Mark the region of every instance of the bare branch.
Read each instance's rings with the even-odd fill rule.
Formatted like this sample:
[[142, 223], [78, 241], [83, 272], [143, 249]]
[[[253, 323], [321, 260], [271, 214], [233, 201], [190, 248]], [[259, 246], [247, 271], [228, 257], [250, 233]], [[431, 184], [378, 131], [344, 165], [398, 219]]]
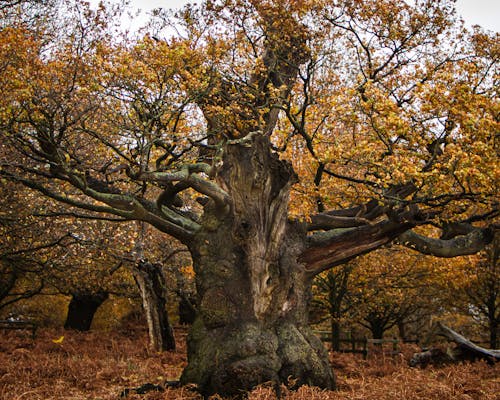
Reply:
[[348, 228], [360, 226], [369, 224], [372, 222], [368, 219], [359, 217], [337, 216], [329, 215], [325, 213], [320, 213], [322, 214], [315, 215], [311, 217], [311, 224], [308, 224], [308, 231], [318, 230], [325, 229], [323, 230], [342, 228]]
[[192, 221], [173, 211], [167, 216], [161, 215], [157, 215], [154, 211], [153, 207], [148, 207], [132, 195], [127, 195], [111, 193], [103, 193], [88, 187], [83, 179], [72, 177], [73, 184], [85, 194], [93, 199], [106, 204], [106, 206], [80, 201], [58, 193], [53, 190], [48, 188], [41, 184], [25, 178], [20, 177], [2, 170], [3, 176], [22, 184], [43, 194], [48, 197], [71, 206], [90, 211], [117, 215], [127, 220], [141, 220], [150, 223], [162, 232], [169, 234], [183, 242], [189, 239], [194, 232], [199, 228], [199, 225]]
[[[378, 200], [373, 199], [364, 204], [354, 207], [346, 209], [325, 211], [311, 217], [311, 224], [306, 228], [310, 231], [325, 229], [323, 230], [342, 228], [348, 228], [375, 224], [379, 218], [387, 214], [396, 215], [396, 219], [400, 219], [403, 211], [400, 207], [400, 203], [404, 203], [404, 199], [416, 190], [415, 186], [411, 183], [396, 185], [381, 194], [385, 199], [384, 204], [380, 204]], [[420, 214], [416, 208], [407, 211], [414, 216]], [[398, 205], [399, 210], [391, 210], [396, 205]]]
[[[41, 293], [45, 286], [45, 284], [44, 280], [40, 280], [38, 286], [23, 293], [9, 294], [8, 294], [2, 299], [4, 300], [0, 305], [0, 309], [2, 309], [21, 300], [30, 298]], [[5, 300], [10, 297], [13, 297], [9, 300]]]
[[50, 248], [55, 247], [61, 245], [63, 241], [67, 238], [72, 237], [70, 234], [66, 234], [51, 242], [48, 242], [37, 246], [31, 247], [26, 248], [1, 254], [0, 256], [3, 257], [11, 257], [17, 255], [34, 252], [41, 250]]
[[478, 228], [465, 235], [460, 235], [448, 240], [431, 238], [420, 235], [410, 230], [401, 234], [398, 238], [398, 242], [403, 245], [424, 254], [431, 255], [438, 257], [448, 258], [465, 255], [475, 254], [481, 250], [494, 239], [491, 229], [480, 229]]
[[110, 217], [100, 215], [84, 214], [75, 212], [71, 212], [58, 212], [36, 213], [31, 214], [35, 217], [45, 218], [64, 217], [70, 217], [80, 219], [98, 220], [114, 222], [129, 222], [129, 220], [124, 218], [120, 218]]

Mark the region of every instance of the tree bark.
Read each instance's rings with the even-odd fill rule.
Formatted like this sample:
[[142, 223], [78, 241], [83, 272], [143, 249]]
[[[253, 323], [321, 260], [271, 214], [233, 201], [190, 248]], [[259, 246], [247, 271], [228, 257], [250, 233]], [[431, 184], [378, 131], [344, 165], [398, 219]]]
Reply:
[[98, 308], [108, 297], [108, 292], [99, 292], [97, 293], [73, 293], [68, 309], [66, 321], [64, 327], [66, 329], [72, 329], [80, 331], [86, 331], [90, 330], [93, 318]]
[[231, 196], [231, 208], [223, 209], [210, 202], [206, 205], [201, 228], [190, 247], [195, 269], [199, 309], [188, 339], [188, 364], [181, 378], [182, 384], [195, 383], [204, 395], [219, 393], [226, 395], [238, 395], [264, 382], [284, 383], [297, 387], [305, 383], [331, 389], [335, 383], [326, 350], [308, 326], [307, 306], [310, 296], [310, 279], [303, 266], [296, 260], [303, 250], [306, 232], [303, 225], [287, 221], [288, 190], [296, 178], [289, 164], [280, 160], [270, 152], [268, 139], [257, 135], [250, 146], [227, 146], [224, 165], [231, 166], [222, 169], [218, 177], [219, 183]]
[[436, 239], [423, 236], [409, 230], [407, 230], [399, 236], [398, 241], [402, 244], [423, 254], [432, 255], [436, 257], [440, 257], [449, 258], [458, 256], [474, 254], [483, 249], [486, 244], [490, 243], [493, 239], [493, 230], [489, 228], [485, 229], [476, 228], [464, 235], [459, 235], [450, 239]]
[[383, 336], [386, 329], [384, 324], [381, 320], [375, 319], [370, 319], [369, 322], [370, 330], [372, 334], [373, 339], [383, 339]]
[[186, 295], [182, 295], [180, 298], [178, 307], [179, 323], [185, 325], [189, 325], [193, 324], [196, 317], [196, 309], [190, 296]]
[[341, 337], [341, 331], [340, 333], [341, 328], [340, 324], [337, 320], [336, 318], [332, 318], [331, 321], [332, 341], [332, 350], [336, 351], [340, 351], [341, 345], [340, 341]]
[[406, 323], [403, 321], [399, 321], [397, 324], [399, 335], [400, 339], [404, 342], [407, 340], [406, 329]]
[[490, 333], [489, 337], [490, 347], [493, 349], [497, 349], [500, 347], [499, 344], [499, 337], [498, 337], [500, 329], [500, 325], [496, 319], [489, 322], [489, 333]]
[[175, 350], [176, 346], [173, 331], [170, 325], [166, 308], [166, 288], [165, 281], [160, 264], [151, 263], [141, 259], [134, 270], [134, 276], [140, 291], [147, 322], [151, 348], [157, 351], [170, 351]]

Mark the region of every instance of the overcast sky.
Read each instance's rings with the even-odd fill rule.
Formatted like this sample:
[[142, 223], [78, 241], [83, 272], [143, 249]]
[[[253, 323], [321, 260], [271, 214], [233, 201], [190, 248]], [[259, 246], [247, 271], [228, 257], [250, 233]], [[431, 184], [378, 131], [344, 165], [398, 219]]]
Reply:
[[458, 11], [462, 16], [468, 25], [472, 25], [477, 24], [483, 26], [483, 27], [500, 33], [500, 0], [457, 0], [457, 7]]
[[[457, 0], [457, 8], [459, 13], [464, 19], [469, 26], [478, 24], [487, 29], [500, 32], [500, 0]], [[130, 0], [132, 7], [142, 9], [145, 16], [145, 12], [157, 7], [168, 8], [178, 8], [187, 3], [189, 0]], [[91, 4], [97, 4], [100, 0], [90, 0]], [[140, 26], [143, 22], [136, 21], [137, 25]], [[147, 18], [141, 20], [143, 21]]]

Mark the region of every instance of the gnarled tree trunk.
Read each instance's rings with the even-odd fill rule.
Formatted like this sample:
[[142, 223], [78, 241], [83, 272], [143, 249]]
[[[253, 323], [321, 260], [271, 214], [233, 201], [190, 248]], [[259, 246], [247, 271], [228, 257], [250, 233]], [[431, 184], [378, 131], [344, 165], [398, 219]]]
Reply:
[[294, 385], [309, 384], [333, 389], [335, 383], [326, 352], [320, 340], [313, 334], [308, 325], [307, 306], [310, 295], [310, 277], [298, 259], [304, 247], [306, 232], [301, 224], [289, 222], [287, 218], [289, 189], [296, 179], [291, 167], [270, 152], [267, 138], [257, 135], [247, 147], [239, 145], [229, 146], [226, 152], [224, 165], [232, 166], [222, 170], [218, 179], [231, 197], [231, 210], [221, 209], [211, 202], [206, 206], [202, 229], [198, 233], [190, 248], [196, 272], [199, 312], [188, 338], [188, 364], [182, 376], [182, 383], [195, 383], [204, 394], [216, 393], [237, 394], [250, 389], [263, 382], [270, 381], [278, 383], [294, 379]]
[[[292, 387], [308, 384], [330, 389], [336, 385], [326, 350], [308, 326], [308, 305], [311, 294], [311, 281], [318, 273], [386, 244], [413, 225], [409, 222], [385, 220], [381, 222], [332, 230], [308, 235], [308, 224], [288, 220], [289, 190], [297, 178], [289, 163], [282, 161], [272, 152], [268, 136], [257, 133], [225, 146], [221, 166], [214, 178], [227, 196], [223, 202], [211, 199], [206, 204], [199, 228], [187, 244], [191, 253], [196, 274], [198, 301], [198, 313], [188, 338], [188, 363], [181, 378], [182, 384], [193, 383], [206, 395], [217, 393], [228, 395], [240, 394], [264, 382], [285, 383]], [[329, 219], [337, 218], [333, 213]]]

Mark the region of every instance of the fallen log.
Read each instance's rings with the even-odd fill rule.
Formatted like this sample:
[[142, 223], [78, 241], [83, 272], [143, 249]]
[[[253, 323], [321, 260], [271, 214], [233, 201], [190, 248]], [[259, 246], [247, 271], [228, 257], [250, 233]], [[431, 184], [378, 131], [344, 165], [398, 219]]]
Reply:
[[443, 324], [438, 322], [432, 331], [432, 336], [442, 336], [456, 344], [455, 348], [445, 350], [435, 347], [419, 353], [415, 353], [409, 363], [409, 365], [415, 367], [417, 366], [424, 367], [428, 365], [440, 365], [464, 361], [469, 361], [484, 360], [490, 364], [500, 361], [500, 350], [496, 350], [486, 349], [475, 344], [463, 336]]

